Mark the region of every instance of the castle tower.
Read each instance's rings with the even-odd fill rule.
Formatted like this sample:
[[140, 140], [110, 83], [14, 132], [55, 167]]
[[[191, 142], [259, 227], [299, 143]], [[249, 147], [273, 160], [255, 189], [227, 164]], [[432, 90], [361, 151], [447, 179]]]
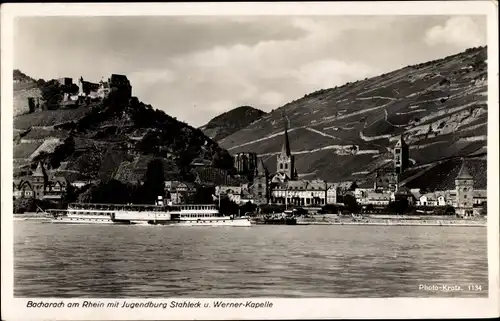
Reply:
[[406, 143], [403, 138], [403, 135], [400, 135], [400, 137], [394, 148], [394, 167], [396, 174], [400, 174], [404, 172], [409, 166], [409, 147]]
[[285, 123], [284, 139], [281, 151], [277, 158], [277, 173], [281, 173], [286, 175], [290, 179], [294, 180], [296, 175], [294, 157], [291, 153], [290, 146], [287, 129], [287, 125]]
[[260, 160], [259, 158], [257, 166], [254, 173], [254, 177], [252, 187], [252, 194], [254, 199], [254, 203], [258, 205], [263, 204], [267, 204], [269, 200], [269, 187], [268, 189], [269, 181], [269, 175], [267, 170], [261, 158]]
[[473, 178], [470, 174], [466, 166], [465, 160], [463, 160], [461, 169], [455, 180], [456, 202], [455, 210], [456, 208], [456, 214], [458, 214], [466, 217], [473, 215]]
[[46, 182], [47, 184], [48, 177], [44, 168], [41, 162], [39, 162], [37, 167], [36, 169], [32, 174], [32, 185], [35, 199], [36, 198], [43, 198]]
[[83, 96], [85, 95], [84, 86], [84, 81], [82, 75], [78, 80], [78, 85], [79, 89], [78, 96]]

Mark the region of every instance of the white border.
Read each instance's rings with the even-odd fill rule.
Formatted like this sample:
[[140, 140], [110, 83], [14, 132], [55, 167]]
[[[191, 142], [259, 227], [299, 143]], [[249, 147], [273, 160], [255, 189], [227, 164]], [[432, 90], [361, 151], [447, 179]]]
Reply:
[[[491, 1], [443, 1], [439, 2], [372, 2], [315, 3], [232, 3], [106, 4], [4, 4], [1, 8], [1, 77], [1, 101], [2, 157], [1, 161], [2, 259], [1, 292], [2, 296], [2, 319], [84, 319], [91, 320], [114, 319], [248, 319], [371, 318], [439, 318], [492, 317], [499, 316], [499, 224], [498, 211], [499, 179], [498, 166], [499, 162], [498, 127], [499, 114], [498, 107], [498, 56], [498, 3]], [[390, 299], [268, 299], [274, 304], [273, 308], [253, 309], [139, 309], [26, 309], [26, 299], [13, 299], [13, 236], [12, 207], [12, 118], [13, 84], [12, 80], [13, 60], [13, 19], [19, 16], [36, 16], [59, 15], [75, 16], [162, 15], [429, 15], [486, 15], [488, 28], [488, 157], [488, 228], [489, 297], [485, 299], [417, 299], [406, 298]], [[169, 299], [152, 301], [173, 301]], [[80, 302], [84, 300], [65, 300]]]

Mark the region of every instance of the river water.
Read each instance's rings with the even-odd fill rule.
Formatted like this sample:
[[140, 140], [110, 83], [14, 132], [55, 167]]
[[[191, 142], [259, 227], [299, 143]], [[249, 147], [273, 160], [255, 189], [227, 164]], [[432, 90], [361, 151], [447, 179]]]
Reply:
[[[375, 226], [253, 226], [249, 228], [221, 227], [187, 227], [100, 225], [70, 225], [43, 223], [39, 221], [14, 221], [14, 297], [156, 298], [181, 297], [213, 298], [218, 297], [370, 297], [486, 297], [488, 290], [486, 227]], [[452, 291], [451, 286], [460, 286], [461, 290]]]

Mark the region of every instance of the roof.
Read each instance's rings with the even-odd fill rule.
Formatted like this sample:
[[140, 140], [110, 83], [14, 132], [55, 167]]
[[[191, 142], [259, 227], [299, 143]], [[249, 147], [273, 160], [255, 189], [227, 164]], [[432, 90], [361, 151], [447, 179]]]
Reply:
[[286, 187], [290, 190], [295, 189], [299, 189], [304, 190], [307, 188], [308, 182], [304, 180], [291, 181], [291, 180], [287, 182]]
[[433, 201], [437, 200], [437, 199], [439, 195], [438, 195], [435, 193], [427, 193], [422, 195], [421, 194], [420, 198], [423, 197], [427, 197], [425, 198], [429, 201], [430, 200], [435, 200]]
[[368, 190], [365, 197], [371, 200], [390, 200], [391, 196], [391, 194], [389, 193], [381, 193], [369, 191]]
[[217, 168], [205, 167], [196, 167], [193, 171], [195, 175], [199, 178], [199, 182], [202, 184], [228, 185], [237, 185], [238, 181], [234, 178], [229, 175], [226, 170]]
[[243, 189], [241, 192], [241, 198], [244, 199], [253, 199], [253, 195], [247, 190]]
[[399, 139], [396, 144], [395, 147], [404, 147], [408, 146], [404, 140], [403, 135], [400, 135]]
[[257, 162], [256, 174], [266, 174], [268, 173], [267, 169], [264, 164], [262, 158], [259, 158]]
[[486, 198], [487, 196], [487, 190], [473, 190], [473, 197], [482, 198]]
[[37, 167], [35, 171], [33, 172], [32, 176], [36, 176], [40, 177], [41, 176], [46, 177], [47, 175], [44, 168], [41, 162], [39, 162]]
[[466, 165], [466, 163], [467, 162], [463, 161], [462, 166], [460, 170], [458, 176], [457, 174], [457, 179], [471, 179], [473, 178], [470, 174]]

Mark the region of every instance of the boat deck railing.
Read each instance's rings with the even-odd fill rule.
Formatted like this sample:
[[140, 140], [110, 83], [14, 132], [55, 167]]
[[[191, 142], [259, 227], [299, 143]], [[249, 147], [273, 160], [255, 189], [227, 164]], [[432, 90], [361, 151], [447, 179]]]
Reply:
[[171, 205], [162, 205], [140, 204], [111, 204], [89, 203], [72, 203], [68, 205], [68, 209], [73, 210], [113, 210], [136, 211], [168, 211], [202, 210], [217, 210], [216, 206], [212, 204], [193, 204]]

